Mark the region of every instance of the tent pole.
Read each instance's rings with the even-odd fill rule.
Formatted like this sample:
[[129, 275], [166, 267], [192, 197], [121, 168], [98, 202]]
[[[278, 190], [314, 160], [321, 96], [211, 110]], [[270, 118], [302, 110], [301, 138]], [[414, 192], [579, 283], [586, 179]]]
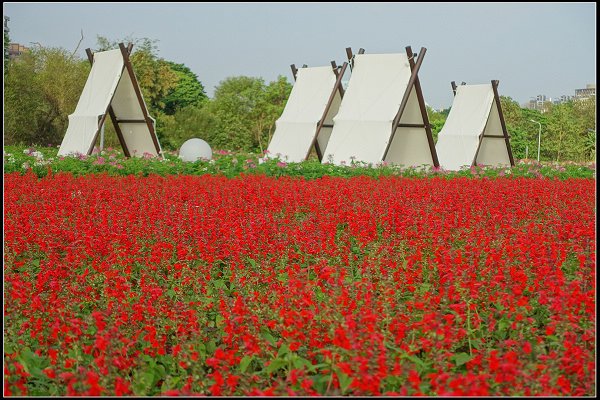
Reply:
[[104, 140], [105, 124], [103, 124], [101, 128], [100, 135], [100, 151], [102, 151], [104, 146]]
[[[310, 148], [314, 145], [319, 159], [322, 163], [323, 153], [320, 149], [318, 145], [318, 136], [325, 122], [326, 117], [332, 104], [339, 87], [341, 86], [341, 81], [348, 65], [347, 61], [343, 63], [340, 73], [336, 74], [337, 78], [332, 92], [330, 95], [329, 99], [322, 116], [319, 122], [311, 147], [308, 148], [310, 153]], [[305, 158], [308, 158], [308, 153]]]
[[504, 138], [508, 153], [511, 166], [515, 166], [515, 164], [510, 144], [509, 137], [506, 126], [503, 114], [499, 95], [497, 89], [498, 83], [499, 85], [499, 80], [493, 80], [491, 81], [494, 94], [494, 98], [496, 103]]
[[[427, 138], [434, 167], [439, 167], [439, 162], [435, 148], [431, 127], [421, 87], [419, 78], [417, 76], [414, 82], [414, 87], [418, 102]], [[406, 51], [410, 66], [412, 70], [415, 66], [414, 56], [412, 51], [411, 46], [406, 46]], [[425, 48], [422, 48], [418, 58], [420, 59], [426, 50]], [[398, 127], [399, 124], [395, 125]]]
[[456, 81], [452, 81], [451, 83], [452, 89], [454, 96], [456, 95], [457, 86], [455, 82]]
[[383, 153], [381, 161], [385, 161], [388, 152], [392, 142], [399, 123], [405, 108], [408, 102], [409, 97], [418, 76], [418, 72], [420, 68], [423, 61], [426, 50], [424, 47], [422, 47], [415, 65], [412, 69], [411, 75], [396, 115], [392, 123], [392, 130], [390, 135], [389, 140]]

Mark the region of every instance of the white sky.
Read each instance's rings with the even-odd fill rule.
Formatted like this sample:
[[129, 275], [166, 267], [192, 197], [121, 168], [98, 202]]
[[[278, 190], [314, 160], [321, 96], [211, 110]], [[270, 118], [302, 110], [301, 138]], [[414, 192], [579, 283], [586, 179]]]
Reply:
[[159, 57], [184, 64], [197, 74], [209, 96], [213, 95], [214, 87], [227, 77], [244, 75], [264, 78], [268, 82], [283, 74], [292, 83], [290, 64], [315, 66], [326, 65], [333, 59], [340, 65], [346, 60], [345, 47], [351, 47], [356, 52], [361, 46], [368, 53], [404, 52], [409, 44], [415, 52], [426, 46], [427, 52], [419, 74], [426, 102], [437, 109], [450, 107], [452, 100], [450, 82], [486, 83], [493, 79], [500, 79], [499, 93], [522, 103], [539, 94], [555, 97], [574, 94], [574, 90], [596, 81], [596, 4], [591, 2], [571, 3], [17, 3], [5, 2], [3, 14], [9, 16], [10, 40], [30, 47], [32, 42], [74, 50], [83, 31], [84, 37], [79, 53], [84, 59], [86, 47], [95, 49], [98, 34], [114, 41], [128, 37], [158, 39]]

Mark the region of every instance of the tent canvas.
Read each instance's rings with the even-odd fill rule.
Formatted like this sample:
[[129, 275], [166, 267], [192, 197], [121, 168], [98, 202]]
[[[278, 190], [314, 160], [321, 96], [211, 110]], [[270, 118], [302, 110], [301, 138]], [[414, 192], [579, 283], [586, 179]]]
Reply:
[[331, 67], [305, 67], [298, 70], [292, 64], [292, 72], [296, 80], [282, 114], [276, 122], [276, 129], [267, 149], [269, 156], [277, 156], [290, 162], [300, 162], [306, 160], [313, 146], [313, 144], [320, 160], [327, 144], [333, 125], [333, 119], [339, 107], [343, 93], [341, 85], [341, 80], [347, 65], [345, 62], [341, 68], [341, 72], [337, 73], [337, 67], [333, 61]]
[[149, 114], [131, 64], [129, 57], [132, 45], [126, 48], [123, 44], [119, 44], [119, 49], [99, 52], [92, 55], [90, 48], [86, 50], [92, 67], [76, 108], [73, 114], [69, 115], [69, 124], [57, 155], [64, 155], [77, 153], [90, 155], [96, 140], [108, 114], [111, 119], [121, 145], [126, 156], [142, 156], [146, 153], [156, 156], [161, 155], [160, 144], [155, 132], [155, 121]]
[[426, 49], [422, 48], [416, 64], [411, 48], [407, 46], [405, 54], [356, 54], [351, 62], [352, 74], [338, 113], [334, 118], [334, 126], [322, 162], [332, 162], [337, 165], [348, 164], [354, 161], [376, 164], [384, 161], [405, 166], [438, 165], [430, 126], [417, 74], [422, 62]]
[[490, 84], [472, 85], [461, 85], [457, 87], [453, 84], [455, 95], [449, 115], [438, 137], [436, 148], [441, 167], [447, 170], [459, 170], [463, 167], [469, 167], [473, 165], [515, 166], [497, 91], [497, 80]]

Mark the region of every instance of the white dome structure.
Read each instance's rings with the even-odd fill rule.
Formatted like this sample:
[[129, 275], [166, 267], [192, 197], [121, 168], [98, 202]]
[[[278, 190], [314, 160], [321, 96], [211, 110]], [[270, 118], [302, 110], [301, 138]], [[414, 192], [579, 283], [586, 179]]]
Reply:
[[209, 144], [203, 140], [198, 138], [192, 138], [183, 143], [179, 151], [179, 158], [183, 161], [190, 162], [194, 162], [200, 159], [204, 159], [209, 160], [212, 158], [212, 150]]

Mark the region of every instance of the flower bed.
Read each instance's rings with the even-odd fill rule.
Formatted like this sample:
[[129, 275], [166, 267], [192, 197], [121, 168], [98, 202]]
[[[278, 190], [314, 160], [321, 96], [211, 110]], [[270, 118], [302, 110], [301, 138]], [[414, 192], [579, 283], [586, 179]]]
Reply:
[[51, 173], [42, 179], [30, 172], [4, 174], [4, 341], [5, 395], [488, 395], [504, 396], [555, 395], [590, 396], [595, 394], [595, 179], [482, 178], [326, 177], [313, 179], [243, 175], [232, 179], [221, 176], [121, 176]]

